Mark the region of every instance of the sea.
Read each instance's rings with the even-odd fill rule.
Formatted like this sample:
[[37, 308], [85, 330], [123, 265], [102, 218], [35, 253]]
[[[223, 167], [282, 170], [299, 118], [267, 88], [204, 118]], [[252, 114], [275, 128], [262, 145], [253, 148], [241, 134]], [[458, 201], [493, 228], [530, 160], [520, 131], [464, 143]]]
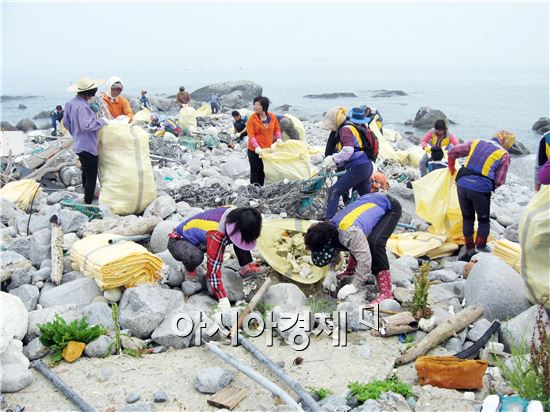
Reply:
[[[149, 95], [169, 96], [176, 93], [181, 84], [191, 91], [209, 84], [230, 80], [251, 80], [263, 86], [263, 94], [271, 100], [270, 111], [284, 104], [290, 105], [290, 112], [302, 118], [317, 121], [330, 108], [336, 106], [352, 107], [365, 105], [376, 108], [383, 115], [385, 127], [403, 132], [409, 130], [419, 135], [426, 131], [405, 125], [405, 121], [412, 119], [420, 107], [425, 106], [441, 110], [456, 124], [451, 126], [451, 131], [464, 140], [475, 138], [489, 138], [499, 129], [509, 129], [530, 149], [534, 151], [541, 137], [531, 130], [533, 123], [540, 117], [549, 117], [550, 101], [548, 72], [542, 70], [504, 71], [486, 70], [440, 71], [411, 70], [403, 68], [385, 70], [335, 69], [322, 72], [314, 69], [299, 69], [282, 72], [272, 69], [254, 71], [241, 68], [237, 70], [209, 69], [163, 72], [153, 67], [146, 70], [120, 70], [116, 74], [123, 78], [125, 85], [125, 94], [129, 96], [138, 95], [141, 89], [146, 89]], [[64, 105], [71, 95], [66, 89], [71, 80], [54, 78], [54, 74], [46, 83], [42, 78], [10, 83], [4, 79], [1, 106], [1, 118], [15, 125], [21, 118], [31, 118], [39, 112], [52, 109], [58, 104]], [[319, 99], [304, 98], [305, 95], [342, 92], [355, 93], [356, 98]], [[400, 90], [406, 92], [405, 96], [375, 97], [379, 90]], [[48, 119], [34, 120], [39, 128], [48, 125]], [[17, 108], [22, 103], [26, 109]]]

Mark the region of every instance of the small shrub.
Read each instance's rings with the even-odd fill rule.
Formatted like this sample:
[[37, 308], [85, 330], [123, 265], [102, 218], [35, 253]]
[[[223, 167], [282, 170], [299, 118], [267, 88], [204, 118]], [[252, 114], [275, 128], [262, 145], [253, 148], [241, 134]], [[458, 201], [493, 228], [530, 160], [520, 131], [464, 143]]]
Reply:
[[332, 391], [326, 388], [321, 387], [317, 388], [313, 387], [308, 387], [309, 392], [313, 395], [317, 395], [320, 401], [321, 400], [333, 394]]
[[428, 318], [431, 316], [432, 312], [428, 304], [428, 296], [430, 283], [429, 282], [428, 273], [430, 268], [428, 262], [423, 262], [420, 268], [419, 273], [415, 275], [414, 282], [414, 294], [412, 302], [410, 305], [410, 311], [416, 319], [424, 318]]
[[391, 391], [395, 393], [400, 394], [406, 398], [413, 395], [412, 389], [411, 385], [401, 382], [397, 377], [393, 376], [385, 380], [376, 380], [366, 384], [360, 384], [357, 382], [352, 382], [348, 384], [348, 388], [353, 396], [357, 399], [357, 401], [361, 404], [370, 399], [379, 399], [381, 393]]
[[308, 299], [308, 305], [311, 311], [312, 315], [323, 313], [332, 314], [337, 308], [336, 300], [323, 297], [312, 297]]
[[111, 308], [112, 312], [112, 318], [114, 325], [114, 339], [113, 343], [115, 350], [115, 354], [121, 354], [122, 352], [121, 335], [119, 321], [119, 310], [118, 305], [117, 303], [113, 303]]
[[52, 363], [58, 363], [62, 358], [61, 354], [66, 345], [71, 341], [81, 342], [87, 344], [96, 339], [101, 335], [105, 333], [105, 329], [100, 326], [90, 326], [85, 317], [79, 320], [74, 320], [69, 324], [57, 314], [52, 322], [37, 325], [41, 333], [40, 342], [50, 349], [52, 355], [51, 358]]

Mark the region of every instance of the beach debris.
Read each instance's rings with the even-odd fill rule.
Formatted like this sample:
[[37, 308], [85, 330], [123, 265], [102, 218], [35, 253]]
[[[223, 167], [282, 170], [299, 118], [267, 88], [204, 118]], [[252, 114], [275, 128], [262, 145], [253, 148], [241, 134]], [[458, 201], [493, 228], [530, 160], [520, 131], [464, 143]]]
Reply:
[[63, 238], [64, 234], [57, 215], [53, 215], [50, 219], [51, 227], [51, 268], [52, 268], [50, 276], [52, 282], [56, 285], [60, 285], [62, 279], [63, 273]]
[[462, 359], [452, 356], [421, 356], [415, 361], [415, 366], [418, 376], [420, 385], [429, 385], [442, 388], [453, 389], [479, 389], [483, 388], [483, 384], [482, 379], [488, 366], [488, 362], [480, 360], [468, 360]]

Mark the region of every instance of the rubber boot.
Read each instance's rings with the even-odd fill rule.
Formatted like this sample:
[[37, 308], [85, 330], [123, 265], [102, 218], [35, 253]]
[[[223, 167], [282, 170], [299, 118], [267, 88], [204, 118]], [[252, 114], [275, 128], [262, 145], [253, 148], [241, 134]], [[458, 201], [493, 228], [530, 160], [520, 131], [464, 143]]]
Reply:
[[243, 279], [247, 279], [256, 277], [264, 275], [266, 273], [266, 269], [261, 267], [256, 263], [254, 262], [248, 263], [250, 264], [245, 265], [240, 268], [239, 273]]
[[196, 269], [192, 271], [186, 270], [185, 276], [185, 280], [188, 281], [196, 282], [198, 281]]
[[393, 299], [394, 297], [392, 291], [391, 275], [389, 270], [384, 270], [379, 272], [376, 276], [377, 284], [378, 284], [379, 294], [376, 299], [370, 302], [371, 305], [375, 305], [378, 304], [384, 300], [389, 299]]
[[481, 253], [491, 253], [491, 249], [487, 246], [487, 239], [483, 237], [477, 236], [476, 241], [476, 246], [475, 248], [476, 252]]
[[342, 279], [349, 276], [353, 276], [355, 274], [355, 270], [357, 265], [357, 261], [354, 257], [350, 255], [345, 271], [337, 275], [337, 279]]
[[469, 262], [472, 256], [476, 254], [475, 247], [475, 243], [473, 237], [464, 237], [465, 243], [465, 248], [462, 253], [458, 254], [458, 259], [461, 261]]

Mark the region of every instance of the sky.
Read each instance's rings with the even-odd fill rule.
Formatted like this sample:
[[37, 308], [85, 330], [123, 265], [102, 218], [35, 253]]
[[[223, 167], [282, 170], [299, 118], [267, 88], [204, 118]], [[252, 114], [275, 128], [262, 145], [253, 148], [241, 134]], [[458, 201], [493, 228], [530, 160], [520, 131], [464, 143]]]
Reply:
[[252, 3], [248, 2], [97, 2], [6, 1], [2, 0], [2, 86], [4, 93], [63, 87], [84, 75], [104, 78], [116, 73], [126, 80], [136, 81], [142, 77], [168, 81], [186, 72], [192, 77], [200, 72], [205, 79], [223, 80], [260, 72], [280, 77], [328, 73], [334, 76], [347, 76], [356, 71], [386, 72], [391, 71], [451, 71], [502, 70], [549, 73], [549, 1], [529, 2], [443, 2], [425, 1], [329, 3], [303, 2]]

